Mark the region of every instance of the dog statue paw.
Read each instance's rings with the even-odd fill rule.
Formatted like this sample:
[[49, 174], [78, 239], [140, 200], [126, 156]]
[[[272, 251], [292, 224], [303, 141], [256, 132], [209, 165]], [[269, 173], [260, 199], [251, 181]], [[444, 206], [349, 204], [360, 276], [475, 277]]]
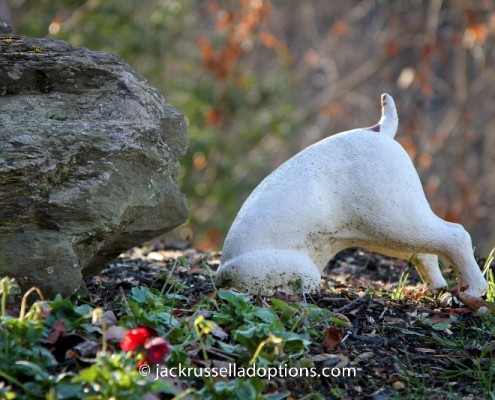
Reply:
[[331, 257], [343, 249], [351, 247], [363, 247], [389, 256], [416, 260], [415, 265], [428, 290], [447, 286], [439, 268], [438, 257], [452, 266], [462, 287], [467, 287], [466, 295], [479, 297], [487, 290], [487, 284], [475, 260], [470, 236], [461, 225], [444, 221], [433, 213], [426, 198], [418, 175], [410, 158], [404, 149], [394, 138], [399, 123], [393, 97], [384, 93], [381, 98], [382, 116], [378, 124], [368, 128], [356, 129], [333, 135], [308, 147], [284, 163], [262, 181], [241, 208], [225, 240], [221, 262], [216, 277], [218, 285], [234, 287], [254, 293], [269, 295], [276, 291], [291, 293], [312, 292], [319, 288], [322, 271]]

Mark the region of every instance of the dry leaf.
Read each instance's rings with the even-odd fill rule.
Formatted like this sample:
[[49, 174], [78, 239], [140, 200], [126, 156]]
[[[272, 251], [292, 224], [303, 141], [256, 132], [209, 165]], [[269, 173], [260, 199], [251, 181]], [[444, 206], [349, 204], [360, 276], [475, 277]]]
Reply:
[[320, 354], [311, 355], [307, 358], [312, 361], [315, 362], [322, 362], [334, 357], [336, 356], [333, 354], [322, 353]]
[[383, 321], [390, 325], [393, 325], [406, 324], [406, 322], [404, 319], [396, 317], [384, 317]]
[[436, 350], [428, 348], [418, 347], [414, 349], [416, 352], [429, 353], [436, 353]]
[[123, 339], [125, 335], [128, 330], [126, 328], [116, 325], [114, 325], [107, 329], [106, 334], [106, 336], [107, 340], [119, 343]]
[[447, 323], [451, 323], [452, 321], [453, 320], [449, 317], [451, 316], [445, 316], [441, 314], [438, 313], [433, 315], [427, 320], [431, 323], [434, 324]]
[[461, 288], [457, 288], [450, 290], [450, 293], [469, 308], [475, 311], [484, 311], [484, 309], [487, 309], [487, 304], [483, 299], [475, 297], [465, 293], [466, 288], [462, 287]]
[[364, 352], [362, 353], [357, 355], [355, 359], [355, 360], [359, 362], [363, 362], [367, 361], [373, 357], [374, 355], [374, 353], [372, 352]]
[[211, 330], [212, 335], [219, 339], [225, 339], [229, 336], [221, 327], [216, 324], [214, 324]]
[[286, 302], [289, 302], [298, 303], [302, 301], [302, 299], [300, 295], [293, 295], [282, 292], [275, 292], [272, 297], [276, 298], [277, 299], [282, 300]]
[[107, 328], [111, 326], [113, 326], [117, 324], [117, 319], [113, 311], [109, 310], [110, 311], [105, 311], [103, 315], [103, 320], [105, 321]]
[[335, 368], [341, 369], [349, 365], [349, 359], [344, 355], [340, 354], [338, 355], [339, 361], [335, 366]]
[[60, 337], [67, 333], [67, 329], [64, 323], [60, 320], [56, 320], [54, 324], [52, 325], [51, 330], [49, 336], [45, 339], [44, 343], [53, 345], [57, 342]]
[[462, 315], [472, 313], [472, 310], [466, 307], [460, 307], [462, 308], [451, 309], [449, 312], [450, 315], [457, 315], [455, 314]]
[[79, 353], [81, 357], [86, 358], [94, 358], [96, 355], [101, 346], [97, 342], [88, 340], [74, 346], [74, 350], [75, 350]]
[[325, 342], [328, 347], [333, 350], [341, 341], [344, 335], [344, 332], [342, 328], [334, 326], [329, 326], [326, 330], [325, 338]]

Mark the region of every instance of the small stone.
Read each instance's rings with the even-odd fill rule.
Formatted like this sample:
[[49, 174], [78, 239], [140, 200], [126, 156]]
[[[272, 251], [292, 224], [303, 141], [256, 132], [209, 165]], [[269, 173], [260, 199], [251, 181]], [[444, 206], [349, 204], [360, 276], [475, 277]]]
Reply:
[[400, 381], [397, 381], [393, 383], [392, 386], [394, 390], [401, 390], [405, 389], [405, 385], [404, 383]]
[[0, 21], [0, 34], [10, 34], [13, 32], [11, 27], [8, 23]]
[[147, 254], [146, 259], [149, 261], [161, 262], [164, 261], [165, 258], [164, 257], [161, 253], [157, 252], [151, 252]]
[[372, 358], [374, 355], [374, 353], [372, 352], [364, 352], [356, 356], [356, 361], [363, 362], [365, 362]]

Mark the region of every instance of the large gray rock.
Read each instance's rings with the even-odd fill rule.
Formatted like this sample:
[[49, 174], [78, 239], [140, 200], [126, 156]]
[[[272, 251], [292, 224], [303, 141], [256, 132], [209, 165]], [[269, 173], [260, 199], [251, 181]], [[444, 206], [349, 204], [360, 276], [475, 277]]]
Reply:
[[83, 277], [96, 273], [121, 252], [139, 243], [153, 238], [181, 224], [187, 217], [187, 204], [177, 185], [178, 159], [185, 153], [187, 146], [186, 126], [182, 115], [166, 103], [160, 94], [139, 77], [116, 55], [72, 47], [66, 42], [0, 34], [0, 276], [7, 275], [17, 278], [23, 289], [35, 285], [42, 288], [47, 296], [72, 294], [81, 286]]

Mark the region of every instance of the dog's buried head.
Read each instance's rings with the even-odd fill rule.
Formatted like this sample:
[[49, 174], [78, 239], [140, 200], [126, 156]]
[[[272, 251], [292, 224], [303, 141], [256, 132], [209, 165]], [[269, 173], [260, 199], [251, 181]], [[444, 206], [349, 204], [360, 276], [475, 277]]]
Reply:
[[316, 291], [320, 285], [321, 272], [331, 257], [345, 248], [360, 246], [391, 256], [417, 260], [416, 268], [429, 289], [443, 288], [447, 285], [439, 269], [438, 256], [452, 266], [462, 287], [467, 287], [466, 294], [477, 297], [481, 296], [487, 288], [487, 284], [474, 258], [470, 236], [461, 225], [446, 222], [435, 215], [429, 206], [417, 173], [407, 153], [394, 138], [399, 123], [394, 102], [390, 95], [382, 94], [382, 116], [378, 124], [368, 128], [357, 129], [333, 135], [305, 149], [287, 161], [262, 181], [241, 208], [228, 234], [224, 245], [221, 264], [216, 275], [218, 285], [236, 287], [253, 293], [272, 294], [275, 290], [291, 293]]

